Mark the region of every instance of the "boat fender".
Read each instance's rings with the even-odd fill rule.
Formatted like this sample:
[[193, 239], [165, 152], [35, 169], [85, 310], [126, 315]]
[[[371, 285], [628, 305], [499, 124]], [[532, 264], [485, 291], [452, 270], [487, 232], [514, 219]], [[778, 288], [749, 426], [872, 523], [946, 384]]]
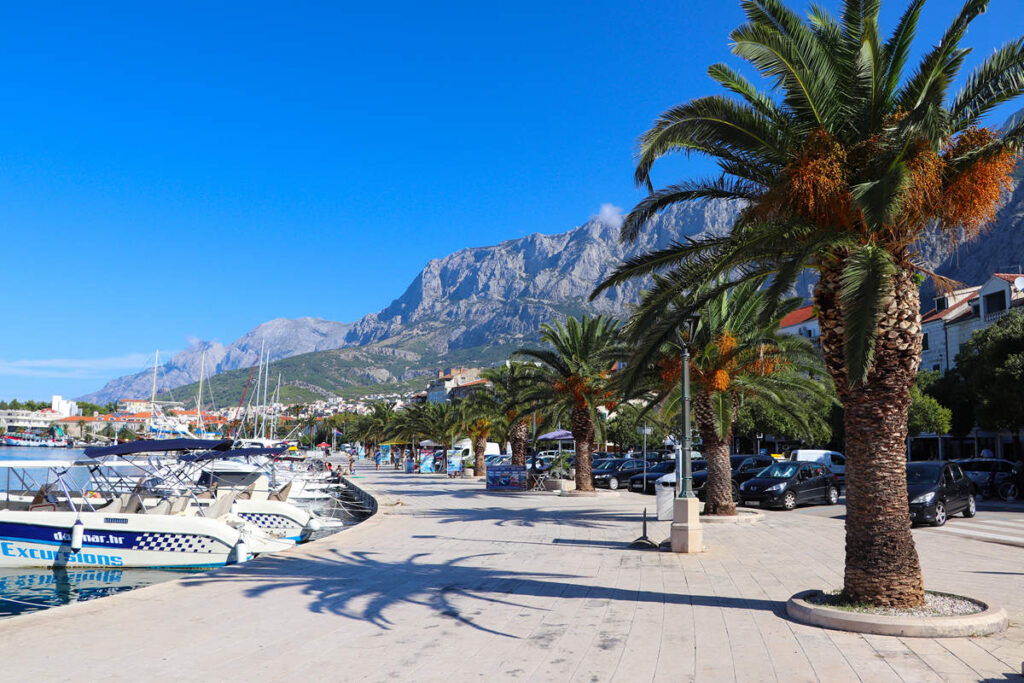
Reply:
[[240, 537], [238, 541], [232, 550], [231, 554], [229, 555], [228, 564], [239, 564], [247, 562], [249, 559], [249, 552], [244, 537]]
[[317, 519], [311, 517], [307, 523], [304, 530], [304, 535], [308, 535], [321, 530], [323, 528], [323, 524]]
[[247, 523], [244, 519], [232, 513], [229, 513], [221, 519], [222, 522], [235, 529], [241, 529], [246, 527]]
[[84, 525], [80, 519], [77, 519], [71, 530], [71, 549], [73, 553], [77, 553], [81, 551], [83, 545], [84, 529]]

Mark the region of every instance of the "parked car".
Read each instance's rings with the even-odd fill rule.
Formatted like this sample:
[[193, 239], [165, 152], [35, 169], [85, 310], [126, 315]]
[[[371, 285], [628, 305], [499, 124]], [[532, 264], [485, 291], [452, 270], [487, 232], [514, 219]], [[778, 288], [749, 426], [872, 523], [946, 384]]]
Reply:
[[630, 458], [617, 458], [594, 461], [592, 471], [592, 479], [595, 486], [606, 486], [612, 490], [618, 489], [621, 483], [626, 482], [639, 471], [643, 470], [645, 465], [642, 460]]
[[[663, 475], [658, 478], [656, 486], [662, 486], [675, 487], [677, 479], [674, 466], [670, 473]], [[702, 458], [691, 460], [691, 474], [705, 471], [707, 468], [707, 461]]]
[[790, 455], [791, 460], [802, 462], [813, 462], [821, 464], [827, 467], [837, 476], [841, 487], [845, 487], [845, 468], [846, 460], [843, 454], [835, 451], [816, 449], [795, 449]]
[[675, 469], [675, 460], [655, 461], [648, 460], [646, 472], [642, 471], [629, 479], [628, 487], [630, 491], [646, 493], [652, 494], [655, 493], [655, 485], [658, 479], [667, 474], [674, 473]]
[[[732, 483], [734, 501], [739, 502], [739, 484], [755, 475], [776, 461], [768, 455], [731, 455], [730, 460], [730, 465], [732, 469]], [[698, 498], [703, 501], [707, 477], [706, 466], [703, 471], [694, 473], [692, 487]]]
[[974, 517], [976, 513], [976, 502], [973, 484], [957, 463], [936, 461], [907, 462], [907, 481], [911, 520], [913, 524], [929, 524], [933, 526], [943, 526], [949, 516], [962, 512], [965, 517]]
[[773, 507], [778, 506], [790, 511], [801, 503], [820, 502], [833, 505], [838, 502], [839, 488], [834, 474], [826, 466], [814, 463], [787, 461], [777, 461], [740, 485], [738, 489], [741, 504], [757, 501], [762, 507]]
[[1019, 464], [1008, 460], [992, 458], [979, 458], [952, 461], [961, 468], [966, 476], [973, 482], [975, 495], [993, 496], [1003, 482], [1016, 476], [1019, 470]]

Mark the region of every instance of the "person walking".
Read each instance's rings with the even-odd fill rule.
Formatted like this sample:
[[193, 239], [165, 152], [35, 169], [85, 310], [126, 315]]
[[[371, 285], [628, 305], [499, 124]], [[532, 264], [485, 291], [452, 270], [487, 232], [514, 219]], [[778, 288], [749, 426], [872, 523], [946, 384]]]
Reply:
[[381, 453], [378, 450], [375, 454], [375, 469], [379, 472], [380, 468], [382, 457]]

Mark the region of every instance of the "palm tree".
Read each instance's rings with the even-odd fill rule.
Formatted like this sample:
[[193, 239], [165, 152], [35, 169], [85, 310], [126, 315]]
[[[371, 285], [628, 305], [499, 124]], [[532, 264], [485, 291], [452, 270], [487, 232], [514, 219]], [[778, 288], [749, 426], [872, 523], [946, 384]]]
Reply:
[[[710, 66], [709, 75], [734, 96], [701, 97], [667, 110], [640, 139], [635, 180], [651, 191], [626, 217], [621, 238], [633, 240], [656, 212], [680, 202], [716, 198], [741, 202], [744, 207], [730, 234], [689, 239], [626, 262], [598, 290], [660, 269], [666, 275], [650, 296], [667, 304], [682, 292], [729, 273], [737, 283], [771, 274], [770, 299], [780, 298], [806, 268], [817, 274], [815, 293], [824, 359], [844, 408], [848, 458], [847, 547], [844, 592], [849, 600], [904, 607], [923, 604], [921, 567], [911, 535], [904, 470], [907, 411], [922, 347], [916, 275], [931, 275], [917, 263], [915, 244], [929, 225], [956, 243], [974, 237], [991, 221], [1010, 179], [1024, 132], [1021, 121], [1002, 136], [978, 123], [987, 112], [1024, 92], [1024, 38], [997, 49], [968, 77], [958, 94], [949, 93], [969, 51], [960, 45], [970, 23], [987, 8], [988, 0], [967, 0], [939, 41], [908, 76], [904, 73], [924, 0], [911, 0], [888, 41], [879, 37], [879, 0], [845, 0], [839, 19], [814, 5], [806, 22], [777, 0], [742, 0], [748, 22], [731, 32], [732, 49], [773, 85], [766, 93], [724, 64]], [[650, 176], [655, 161], [675, 152], [704, 154], [718, 161], [721, 176], [676, 184], [654, 191]], [[703, 299], [711, 299], [730, 282], [705, 290]]]
[[[708, 462], [704, 515], [736, 515], [729, 455], [737, 412], [743, 400], [758, 398], [771, 401], [808, 430], [811, 422], [821, 426], [827, 419], [833, 393], [822, 362], [810, 342], [802, 337], [778, 334], [780, 319], [803, 303], [800, 298], [791, 298], [776, 307], [774, 315], [765, 321], [766, 292], [762, 290], [763, 279], [737, 284], [733, 289], [722, 291], [701, 306], [697, 323], [685, 342], [691, 354], [690, 367], [695, 422], [702, 441], [702, 451]], [[671, 305], [655, 326], [637, 325], [645, 316], [649, 295], [645, 295], [628, 329], [634, 352], [619, 380], [634, 387], [645, 386], [652, 404], [665, 400], [666, 412], [679, 414], [681, 392], [681, 347], [672, 339], [666, 341], [666, 331], [679, 332], [675, 329], [689, 305], [689, 297], [682, 297]], [[698, 299], [708, 286], [696, 289]]]
[[519, 349], [517, 355], [537, 361], [538, 365], [524, 365], [525, 399], [535, 410], [568, 414], [575, 443], [577, 490], [592, 491], [591, 456], [598, 433], [604, 423], [599, 410], [615, 407], [610, 377], [615, 364], [623, 355], [623, 346], [619, 340], [619, 323], [609, 318], [585, 316], [579, 319], [569, 317], [565, 323], [546, 324], [542, 326], [541, 340], [553, 349]]
[[498, 427], [503, 418], [500, 409], [500, 405], [493, 394], [488, 391], [479, 390], [473, 392], [457, 404], [461, 419], [461, 426], [466, 432], [471, 441], [474, 455], [474, 475], [479, 476], [483, 475], [486, 469], [486, 447], [488, 438]]
[[504, 419], [501, 424], [507, 427], [504, 431], [511, 448], [511, 465], [525, 466], [527, 446], [529, 434], [529, 421], [532, 416], [525, 395], [527, 387], [524, 381], [526, 373], [525, 366], [521, 363], [511, 361], [497, 367], [485, 370], [481, 375], [493, 383], [494, 389], [493, 395], [497, 411]]

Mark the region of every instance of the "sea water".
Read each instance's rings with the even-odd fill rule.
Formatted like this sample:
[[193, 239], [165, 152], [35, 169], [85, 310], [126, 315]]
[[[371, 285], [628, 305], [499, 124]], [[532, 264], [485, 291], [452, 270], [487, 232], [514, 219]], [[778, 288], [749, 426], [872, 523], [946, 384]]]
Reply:
[[[0, 568], [0, 619], [57, 606], [94, 599], [166, 581], [188, 573], [178, 571], [145, 569], [89, 568], [44, 569], [36, 568]], [[2, 467], [4, 461], [23, 460], [77, 460], [85, 457], [82, 449], [29, 447], [0, 447], [0, 490], [6, 490], [9, 484], [12, 489], [22, 488], [21, 484], [14, 476], [8, 477], [9, 469]], [[89, 478], [86, 468], [73, 468], [64, 478], [74, 489], [86, 484]], [[26, 472], [38, 485], [54, 479], [46, 468], [31, 468]]]

